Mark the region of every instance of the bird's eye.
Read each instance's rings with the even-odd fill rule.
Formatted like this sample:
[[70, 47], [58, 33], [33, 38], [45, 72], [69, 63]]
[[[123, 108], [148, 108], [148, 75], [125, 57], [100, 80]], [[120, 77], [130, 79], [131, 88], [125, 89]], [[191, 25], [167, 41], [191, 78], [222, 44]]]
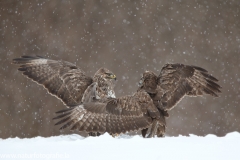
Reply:
[[116, 76], [114, 74], [110, 73], [104, 73], [106, 74], [108, 78], [112, 79], [116, 79]]

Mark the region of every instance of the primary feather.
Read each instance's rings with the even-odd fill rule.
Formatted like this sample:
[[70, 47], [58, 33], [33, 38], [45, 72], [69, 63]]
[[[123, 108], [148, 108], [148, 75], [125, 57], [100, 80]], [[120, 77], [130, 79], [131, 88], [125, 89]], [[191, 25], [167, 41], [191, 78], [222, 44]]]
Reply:
[[[166, 126], [165, 117], [168, 117], [168, 111], [174, 108], [181, 99], [185, 96], [200, 96], [206, 94], [217, 97], [220, 92], [221, 86], [217, 84], [217, 79], [209, 74], [205, 69], [195, 66], [186, 65], [180, 64], [167, 64], [163, 66], [163, 67], [158, 77], [154, 72], [150, 71], [146, 71], [140, 81], [140, 89], [146, 90], [151, 97], [155, 105], [164, 119], [162, 125], [158, 124], [162, 122], [158, 122], [153, 123], [151, 129], [150, 134], [150, 138], [156, 134], [160, 137], [164, 135]], [[143, 137], [146, 135], [146, 130], [142, 130]]]
[[175, 107], [180, 100], [185, 96], [200, 96], [206, 94], [217, 97], [220, 92], [221, 87], [217, 83], [217, 79], [209, 74], [205, 69], [195, 66], [179, 64], [166, 64], [158, 75], [151, 71], [144, 72], [139, 84], [139, 88], [135, 94], [117, 98], [115, 97], [114, 84], [116, 77], [112, 72], [105, 68], [100, 68], [93, 77], [89, 77], [79, 68], [74, 64], [64, 61], [59, 61], [47, 59], [39, 56], [24, 56], [13, 60], [13, 63], [20, 65], [19, 70], [26, 76], [39, 84], [43, 85], [48, 91], [48, 92], [62, 100], [66, 106], [71, 107], [57, 112], [58, 116], [53, 119], [60, 119], [55, 125], [62, 125], [61, 130], [70, 126], [72, 130], [85, 131], [92, 134], [107, 132], [111, 134], [118, 134], [133, 131], [142, 130], [143, 137], [147, 136], [148, 127], [150, 130], [148, 137], [152, 137], [156, 135], [160, 137], [164, 136], [166, 128], [166, 122], [165, 118], [169, 116], [168, 111]]
[[114, 86], [113, 79], [107, 78], [107, 74], [114, 74], [106, 68], [100, 68], [95, 74], [93, 78], [86, 75], [84, 71], [79, 68], [74, 64], [64, 61], [59, 61], [48, 59], [38, 56], [23, 56], [20, 58], [13, 59], [13, 63], [20, 65], [18, 70], [23, 72], [24, 75], [41, 85], [42, 85], [47, 89], [49, 93], [55, 96], [64, 102], [67, 106], [74, 105], [78, 104], [83, 101], [91, 101], [91, 98], [104, 98], [109, 97], [109, 92], [113, 93], [112, 96], [116, 95], [113, 90]]

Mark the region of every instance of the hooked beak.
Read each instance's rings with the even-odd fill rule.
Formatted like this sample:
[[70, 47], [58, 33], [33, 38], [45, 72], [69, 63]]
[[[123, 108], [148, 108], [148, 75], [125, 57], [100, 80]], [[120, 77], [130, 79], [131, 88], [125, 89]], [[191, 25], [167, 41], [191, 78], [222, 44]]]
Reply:
[[112, 74], [111, 73], [110, 78], [116, 80], [116, 75]]

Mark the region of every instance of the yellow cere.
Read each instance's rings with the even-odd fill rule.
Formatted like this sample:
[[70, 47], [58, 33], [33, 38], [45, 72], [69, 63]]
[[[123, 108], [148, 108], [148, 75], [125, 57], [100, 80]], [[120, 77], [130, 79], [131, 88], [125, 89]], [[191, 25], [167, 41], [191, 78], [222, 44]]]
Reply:
[[109, 76], [112, 78], [116, 78], [116, 76], [112, 74], [112, 75]]

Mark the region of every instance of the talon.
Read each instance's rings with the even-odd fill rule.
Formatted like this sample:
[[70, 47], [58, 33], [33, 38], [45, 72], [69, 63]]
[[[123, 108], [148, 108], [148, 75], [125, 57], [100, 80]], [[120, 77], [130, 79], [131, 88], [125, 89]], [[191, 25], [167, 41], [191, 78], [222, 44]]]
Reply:
[[111, 134], [111, 136], [115, 138], [116, 137], [120, 135], [121, 134], [116, 134], [118, 133], [115, 134]]

